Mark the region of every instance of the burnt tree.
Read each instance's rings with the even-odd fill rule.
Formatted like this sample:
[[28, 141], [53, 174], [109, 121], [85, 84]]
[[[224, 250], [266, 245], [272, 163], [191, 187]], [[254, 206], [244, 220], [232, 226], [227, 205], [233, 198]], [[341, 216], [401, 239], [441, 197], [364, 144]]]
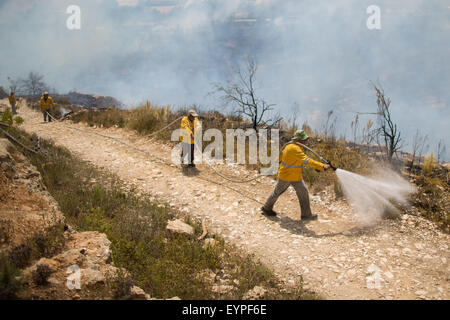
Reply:
[[275, 105], [268, 103], [263, 99], [258, 96], [256, 92], [255, 81], [257, 69], [257, 65], [253, 59], [249, 58], [244, 72], [239, 66], [236, 71], [237, 78], [234, 82], [228, 81], [226, 86], [220, 85], [215, 85], [215, 92], [222, 94], [222, 98], [227, 105], [232, 105], [236, 113], [241, 116], [248, 117], [251, 122], [252, 126], [256, 131], [263, 126], [268, 127], [277, 126], [282, 119], [278, 114], [270, 118], [269, 119], [268, 115]]
[[380, 88], [375, 85], [373, 85], [375, 91], [377, 96], [377, 104], [378, 108], [377, 110], [379, 127], [378, 128], [378, 134], [383, 138], [386, 149], [386, 154], [389, 162], [392, 162], [393, 155], [402, 147], [402, 142], [401, 133], [398, 128], [396, 123], [392, 119], [390, 106], [391, 102], [390, 98], [385, 96], [384, 90], [380, 86]]

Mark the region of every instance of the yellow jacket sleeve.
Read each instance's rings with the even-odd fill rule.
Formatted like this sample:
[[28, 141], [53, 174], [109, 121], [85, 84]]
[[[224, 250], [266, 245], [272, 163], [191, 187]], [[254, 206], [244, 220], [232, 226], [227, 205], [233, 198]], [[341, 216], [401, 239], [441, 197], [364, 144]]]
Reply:
[[308, 164], [307, 162], [306, 166], [319, 170], [324, 170], [324, 164], [320, 162], [316, 161], [312, 159], [309, 159]]
[[189, 134], [193, 134], [192, 130], [191, 130], [189, 125], [189, 121], [187, 117], [183, 117], [181, 121], [181, 129], [182, 129], [186, 130]]
[[294, 149], [296, 154], [292, 155], [296, 158], [305, 166], [311, 167], [311, 168], [319, 170], [323, 170], [324, 166], [323, 164], [308, 157], [307, 156], [300, 147]]

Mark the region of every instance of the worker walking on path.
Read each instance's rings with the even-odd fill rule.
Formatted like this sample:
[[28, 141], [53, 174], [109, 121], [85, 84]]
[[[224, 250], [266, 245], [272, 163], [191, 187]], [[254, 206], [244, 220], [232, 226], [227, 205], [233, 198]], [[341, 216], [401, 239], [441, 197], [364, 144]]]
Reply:
[[188, 167], [195, 167], [194, 160], [194, 138], [200, 128], [200, 123], [198, 119], [198, 115], [195, 110], [188, 110], [188, 115], [182, 118], [181, 123], [182, 134], [181, 137], [182, 144], [181, 157], [181, 164], [184, 164], [184, 160], [187, 155], [188, 159]]
[[8, 95], [9, 102], [11, 106], [11, 108], [13, 115], [16, 115], [17, 113], [15, 107], [17, 102], [15, 97], [14, 92], [11, 92], [9, 96]]
[[330, 165], [321, 163], [308, 158], [298, 143], [306, 144], [309, 138], [305, 131], [301, 130], [297, 130], [289, 143], [284, 147], [282, 151], [280, 167], [278, 173], [278, 180], [275, 188], [261, 209], [263, 213], [268, 216], [275, 216], [276, 212], [273, 211], [273, 207], [278, 198], [285, 192], [291, 184], [295, 190], [300, 203], [302, 220], [317, 220], [317, 215], [312, 214], [310, 206], [308, 191], [302, 176], [303, 167], [308, 166], [318, 170], [328, 170]]
[[49, 98], [48, 92], [44, 92], [43, 96], [40, 99], [40, 107], [44, 117], [44, 122], [46, 122], [47, 121], [47, 117], [48, 115], [48, 122], [51, 122], [52, 120], [52, 112], [51, 112], [54, 105], [53, 99], [50, 96]]

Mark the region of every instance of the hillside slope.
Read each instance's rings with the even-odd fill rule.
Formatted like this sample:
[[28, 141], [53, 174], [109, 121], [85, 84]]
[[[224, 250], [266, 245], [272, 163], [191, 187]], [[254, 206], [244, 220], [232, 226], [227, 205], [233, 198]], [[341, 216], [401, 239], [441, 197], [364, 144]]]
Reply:
[[[114, 266], [110, 247], [111, 243], [103, 233], [91, 231], [87, 232], [77, 232], [67, 225], [63, 214], [59, 211], [57, 203], [47, 190], [38, 171], [19, 150], [6, 139], [0, 139], [0, 255], [5, 255], [11, 264], [18, 268], [23, 269], [21, 278], [23, 283], [20, 290], [14, 293], [20, 298], [27, 299], [110, 299], [115, 297], [108, 287], [108, 281], [113, 281], [117, 276], [119, 269]], [[133, 287], [129, 299], [151, 299], [143, 290], [137, 287]], [[70, 273], [68, 270], [79, 270], [79, 288], [76, 287], [76, 273], [73, 279], [73, 287], [67, 286]]]
[[[302, 274], [305, 285], [328, 299], [450, 299], [449, 236], [440, 232], [432, 223], [414, 214], [414, 210], [400, 220], [385, 220], [378, 226], [368, 229], [357, 228], [350, 209], [345, 202], [334, 202], [331, 193], [325, 192], [312, 196], [312, 210], [320, 216], [318, 221], [304, 223], [300, 221], [298, 204], [294, 191], [290, 190], [281, 197], [274, 210], [280, 213], [275, 219], [268, 219], [259, 213], [260, 204], [248, 198], [262, 202], [272, 191], [274, 181], [267, 177], [252, 183], [236, 185], [222, 179], [204, 164], [199, 166], [200, 175], [185, 176], [176, 165], [170, 165], [171, 147], [144, 138], [126, 130], [113, 128], [109, 129], [89, 128], [81, 124], [73, 124], [68, 122], [42, 123], [42, 114], [23, 106], [19, 112], [25, 121], [20, 128], [65, 147], [81, 158], [115, 173], [124, 181], [142, 191], [169, 202], [183, 212], [205, 220], [209, 230], [221, 235], [228, 241], [254, 254], [270, 267], [288, 284], [296, 283]], [[231, 176], [252, 176], [241, 167], [219, 165], [218, 170]], [[135, 147], [147, 151], [145, 154], [116, 141], [92, 134], [94, 132], [118, 138]], [[83, 131], [72, 130], [67, 125], [77, 128]]]

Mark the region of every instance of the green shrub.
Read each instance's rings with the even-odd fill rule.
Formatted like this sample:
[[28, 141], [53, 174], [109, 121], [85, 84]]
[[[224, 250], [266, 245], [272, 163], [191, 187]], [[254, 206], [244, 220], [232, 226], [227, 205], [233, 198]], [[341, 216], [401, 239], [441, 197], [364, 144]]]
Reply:
[[23, 123], [24, 121], [22, 117], [18, 116], [17, 116], [13, 118], [15, 119], [14, 120], [15, 124], [19, 125]]
[[0, 300], [16, 299], [18, 294], [19, 294], [23, 287], [23, 282], [19, 279], [20, 274], [19, 270], [4, 256], [0, 256]]
[[91, 209], [91, 213], [83, 216], [83, 219], [80, 226], [82, 230], [96, 230], [100, 232], [108, 234], [111, 229], [111, 225], [109, 220], [107, 218], [104, 210], [99, 207], [95, 209]]
[[1, 122], [10, 126], [14, 125], [13, 124], [13, 116], [12, 111], [8, 108], [7, 108], [3, 111], [2, 116], [0, 122], [1, 120]]

